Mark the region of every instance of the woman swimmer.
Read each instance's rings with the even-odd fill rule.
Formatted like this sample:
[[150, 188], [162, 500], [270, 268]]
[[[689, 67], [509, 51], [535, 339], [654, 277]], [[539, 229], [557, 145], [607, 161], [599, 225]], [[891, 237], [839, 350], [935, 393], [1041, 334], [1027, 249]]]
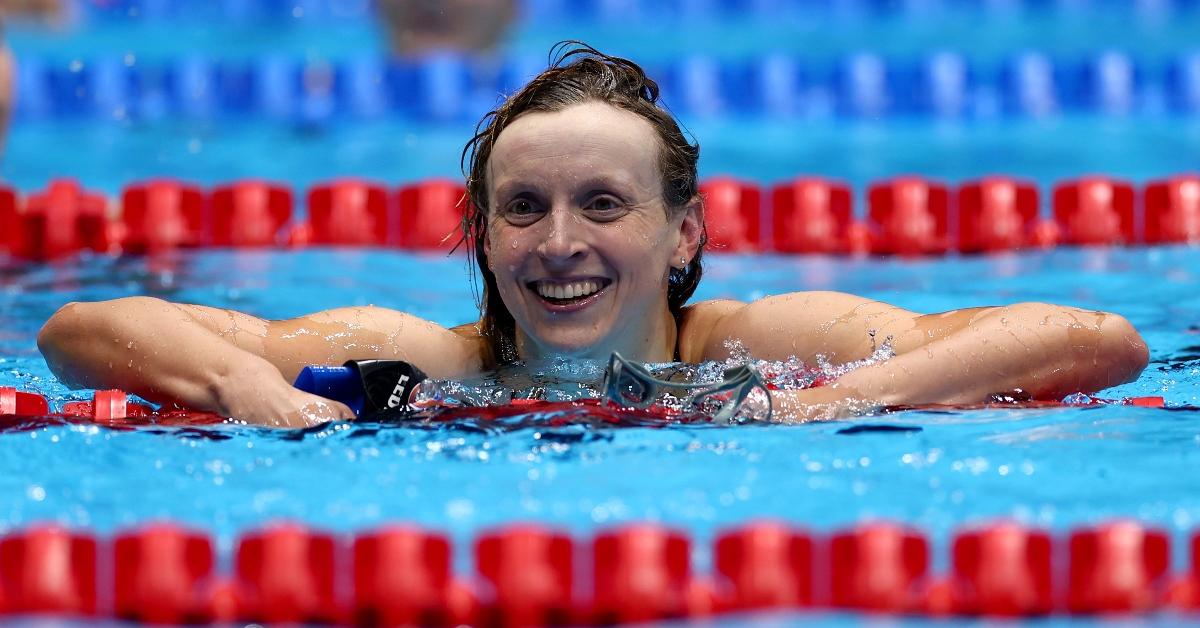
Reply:
[[560, 356], [607, 359], [613, 351], [640, 362], [725, 360], [734, 340], [759, 359], [849, 362], [870, 356], [878, 339], [891, 338], [894, 358], [850, 371], [826, 387], [772, 392], [776, 416], [794, 420], [841, 416], [864, 405], [981, 402], [998, 393], [1055, 399], [1077, 391], [1092, 392], [1134, 379], [1147, 363], [1147, 347], [1132, 325], [1118, 315], [1038, 303], [978, 308], [924, 315], [844, 293], [807, 292], [768, 297], [751, 303], [723, 300], [685, 305], [699, 282], [704, 244], [703, 203], [697, 192], [698, 147], [688, 143], [674, 119], [656, 104], [658, 88], [636, 64], [582, 46], [561, 50], [555, 63], [486, 117], [464, 151], [469, 195], [475, 209], [463, 221], [484, 281], [481, 321], [449, 329], [401, 312], [372, 307], [339, 308], [289, 320], [268, 321], [237, 312], [142, 298], [66, 305], [48, 321], [37, 339], [50, 367], [62, 381], [86, 387], [118, 387], [154, 400], [210, 410], [256, 423], [295, 426], [354, 417], [347, 407], [297, 390], [289, 384], [305, 365], [374, 358], [406, 360], [436, 378], [459, 378], [508, 363]]

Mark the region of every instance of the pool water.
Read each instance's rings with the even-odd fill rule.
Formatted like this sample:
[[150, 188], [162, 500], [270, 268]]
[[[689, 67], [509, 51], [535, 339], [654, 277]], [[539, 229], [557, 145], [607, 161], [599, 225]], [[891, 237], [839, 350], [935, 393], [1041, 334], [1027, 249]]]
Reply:
[[[347, 533], [392, 521], [410, 521], [447, 531], [464, 544], [479, 530], [522, 519], [551, 523], [582, 535], [624, 521], [659, 521], [688, 530], [697, 541], [697, 562], [705, 564], [704, 541], [720, 528], [771, 516], [825, 531], [877, 516], [919, 525], [941, 543], [952, 529], [970, 522], [1003, 516], [1059, 530], [1111, 517], [1135, 517], [1183, 534], [1200, 523], [1200, 498], [1193, 475], [1200, 447], [1200, 398], [1200, 249], [1067, 249], [1000, 256], [917, 260], [713, 256], [697, 298], [752, 298], [791, 290], [830, 289], [858, 293], [922, 312], [1033, 299], [1120, 312], [1140, 329], [1152, 349], [1151, 364], [1137, 381], [1105, 392], [1102, 397], [1162, 395], [1169, 408], [1093, 407], [1029, 410], [917, 411], [806, 425], [678, 426], [666, 429], [537, 427], [488, 434], [451, 425], [436, 429], [338, 424], [296, 433], [232, 426], [207, 432], [159, 430], [120, 432], [80, 425], [0, 434], [0, 509], [3, 529], [51, 520], [107, 532], [150, 519], [170, 518], [211, 530], [223, 542], [270, 519], [287, 518]], [[58, 404], [87, 394], [68, 390], [50, 376], [33, 343], [37, 328], [62, 302], [140, 294], [234, 308], [267, 317], [288, 317], [343, 304], [370, 304], [406, 310], [448, 326], [475, 316], [463, 258], [380, 251], [312, 250], [292, 253], [194, 252], [157, 260], [89, 258], [52, 265], [4, 266], [0, 296], [0, 384], [44, 393]], [[861, 423], [913, 427], [908, 431], [846, 433], [845, 427]]]
[[[459, 571], [470, 569], [466, 548], [476, 534], [495, 525], [531, 520], [562, 527], [581, 538], [624, 521], [657, 521], [688, 531], [696, 568], [709, 567], [709, 542], [720, 529], [771, 516], [823, 533], [875, 517], [906, 522], [931, 534], [935, 570], [942, 570], [950, 532], [973, 522], [1005, 517], [1059, 531], [1112, 518], [1135, 518], [1173, 533], [1176, 572], [1184, 565], [1184, 536], [1199, 528], [1200, 398], [1200, 247], [1035, 250], [996, 256], [902, 259], [711, 255], [697, 297], [750, 299], [796, 290], [841, 290], [925, 312], [1036, 300], [1115, 312], [1131, 320], [1149, 343], [1152, 362], [1136, 381], [1104, 392], [1102, 397], [1163, 396], [1166, 409], [1098, 406], [1029, 410], [913, 411], [802, 425], [674, 426], [662, 429], [531, 426], [489, 433], [450, 424], [439, 428], [342, 424], [289, 432], [229, 425], [203, 431], [160, 429], [118, 431], [86, 426], [56, 426], [0, 434], [0, 533], [47, 520], [106, 533], [161, 518], [210, 530], [227, 556], [237, 534], [284, 518], [338, 532], [357, 532], [386, 522], [411, 521], [452, 535]], [[1031, 48], [1064, 60], [1091, 56], [1117, 43], [1148, 69], [1195, 46], [1200, 10], [1191, 2], [792, 2], [700, 2], [695, 6], [754, 6], [743, 15], [675, 22], [647, 14], [632, 20], [559, 21], [532, 16], [517, 25], [503, 52], [542, 58], [553, 42], [572, 36], [652, 64], [699, 52], [734, 59], [776, 51], [826, 62], [863, 49], [905, 59], [948, 48], [986, 65]], [[1054, 182], [1096, 172], [1141, 182], [1198, 168], [1200, 116], [1164, 113], [1148, 106], [1129, 115], [1067, 114], [1034, 119], [1002, 115], [950, 120], [905, 116], [854, 120], [819, 112], [785, 118], [684, 116], [686, 127], [702, 146], [701, 175], [734, 175], [765, 186], [802, 174], [845, 179], [861, 199], [871, 181], [913, 173], [954, 183], [996, 173], [1035, 180], [1045, 200]], [[0, 260], [0, 385], [44, 393], [56, 407], [92, 393], [69, 390], [51, 376], [34, 343], [39, 326], [63, 303], [144, 294], [282, 319], [336, 306], [371, 304], [403, 310], [447, 326], [477, 317], [464, 258], [374, 250], [325, 249], [274, 252], [194, 251], [147, 259], [86, 256], [45, 265]], [[393, 116], [302, 125], [276, 119], [22, 119], [10, 130], [0, 170], [4, 183], [30, 192], [63, 175], [115, 196], [129, 182], [166, 175], [208, 186], [244, 177], [275, 179], [300, 192], [313, 183], [350, 174], [394, 185], [429, 177], [459, 177], [459, 155], [475, 120], [425, 122]], [[16, 55], [64, 60], [116, 54], [151, 61], [196, 54], [243, 60], [281, 52], [298, 58], [332, 59], [381, 54], [384, 40], [371, 22], [313, 12], [283, 23], [229, 20], [218, 16], [168, 21], [86, 18], [74, 31], [14, 30], [7, 35]], [[860, 424], [901, 427], [892, 431], [847, 430]], [[322, 7], [331, 3], [298, 0], [271, 4]], [[236, 0], [211, 7], [255, 5]]]

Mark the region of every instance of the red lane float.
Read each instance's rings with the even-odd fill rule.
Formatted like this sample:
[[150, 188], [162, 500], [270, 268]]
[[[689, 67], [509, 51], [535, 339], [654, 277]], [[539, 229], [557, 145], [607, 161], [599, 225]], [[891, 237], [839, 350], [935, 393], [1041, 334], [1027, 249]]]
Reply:
[[1009, 522], [1003, 522], [959, 533], [953, 540], [951, 551], [952, 568], [950, 584], [951, 610], [957, 614], [975, 616], [981, 615], [1010, 617], [1049, 614], [1054, 608], [1052, 581], [1052, 542], [1048, 533]]
[[788, 608], [804, 608], [814, 606], [814, 578], [815, 544], [810, 536], [781, 523], [769, 522], [752, 524], [722, 534], [715, 540], [714, 559], [716, 571], [728, 588], [723, 597], [725, 609], [735, 611]]
[[387, 190], [381, 185], [357, 179], [341, 179], [312, 187], [307, 194], [308, 221], [297, 226], [308, 231], [307, 242], [297, 242], [320, 245], [361, 246], [383, 246], [393, 243], [392, 235], [396, 230], [393, 206], [389, 201]]
[[1093, 528], [1073, 531], [1069, 539], [1069, 565], [1066, 606], [1071, 613], [1128, 613], [1152, 610], [1161, 606], [1165, 594], [1166, 578], [1170, 563], [1169, 540], [1165, 532], [1130, 521], [1117, 521]]
[[[1001, 175], [963, 183], [951, 196], [945, 185], [914, 176], [881, 181], [868, 188], [867, 223], [854, 222], [853, 195], [846, 184], [805, 176], [770, 188], [770, 206], [763, 207], [763, 190], [755, 184], [726, 177], [709, 178], [700, 184], [707, 203], [707, 224], [715, 253], [773, 250], [786, 253], [936, 255], [956, 250], [969, 253], [1069, 245], [1200, 243], [1200, 175], [1186, 174], [1146, 184], [1137, 207], [1132, 184], [1098, 175], [1059, 183], [1052, 194], [1052, 220], [1039, 220], [1038, 191], [1033, 184]], [[22, 259], [49, 260], [85, 251], [144, 253], [190, 246], [266, 247], [289, 243], [296, 245], [394, 246], [417, 250], [447, 250], [456, 245], [466, 200], [463, 184], [449, 179], [434, 179], [403, 186], [390, 193], [382, 185], [348, 178], [313, 186], [308, 195], [310, 221], [292, 223], [292, 191], [281, 185], [248, 179], [216, 187], [207, 197], [198, 187], [164, 178], [129, 185], [122, 194], [119, 220], [109, 220], [106, 198], [61, 178], [22, 203], [15, 191], [0, 186], [0, 250]], [[763, 224], [764, 210], [771, 218]]]
[[236, 551], [235, 566], [235, 587], [239, 617], [248, 621], [279, 623], [332, 623], [340, 617], [334, 595], [335, 563], [335, 545], [332, 536], [312, 532], [296, 524], [280, 524], [242, 536]]
[[919, 532], [883, 522], [866, 524], [855, 529], [833, 535], [829, 545], [831, 601], [833, 607], [878, 612], [903, 613], [920, 611], [924, 605], [924, 593], [922, 589], [929, 565], [929, 543]]
[[1128, 182], [1102, 176], [1090, 176], [1058, 183], [1053, 190], [1053, 210], [1054, 220], [1060, 232], [1059, 239], [1064, 244], [1088, 246], [1093, 245], [1118, 245], [1136, 243], [1134, 219], [1134, 187]]
[[1177, 608], [1194, 611], [1200, 611], [1200, 531], [1192, 536], [1190, 546], [1190, 570], [1179, 578], [1176, 584], [1175, 604]]
[[761, 218], [763, 197], [762, 192], [757, 185], [728, 177], [712, 177], [699, 184], [699, 191], [704, 203], [705, 219], [708, 242], [715, 252], [748, 253], [760, 251], [762, 242]]
[[393, 526], [358, 535], [353, 544], [353, 620], [360, 625], [457, 625], [473, 623], [474, 615], [455, 600], [455, 594], [459, 587], [451, 579], [450, 544], [445, 536], [406, 526]]
[[868, 211], [870, 226], [873, 231], [872, 252], [905, 256], [946, 254], [950, 249], [949, 227], [950, 219], [949, 189], [943, 184], [919, 177], [907, 176], [873, 184], [868, 191]]
[[0, 186], [0, 252], [10, 253], [19, 241], [18, 200], [17, 194], [13, 189], [6, 186]]
[[1148, 244], [1187, 243], [1195, 244], [1200, 242], [1200, 175], [1182, 175], [1148, 183], [1144, 189], [1143, 200], [1144, 222], [1144, 241]]
[[209, 622], [217, 619], [212, 596], [214, 557], [212, 542], [204, 533], [165, 523], [152, 525], [118, 535], [113, 542], [114, 586], [113, 605], [115, 617], [122, 620], [161, 624], [176, 624]]
[[19, 391], [11, 387], [0, 387], [0, 415], [15, 415], [36, 416], [45, 415], [50, 411], [47, 400], [39, 394]]
[[[15, 419], [0, 425], [0, 430], [13, 428], [22, 429], [52, 424], [87, 422], [115, 429], [128, 429], [149, 424], [182, 427], [200, 427], [223, 423], [227, 420], [216, 413], [179, 408], [154, 410], [150, 405], [129, 402], [127, 393], [119, 390], [96, 390], [91, 401], [73, 401], [65, 403], [60, 414], [50, 414], [47, 400], [41, 395], [0, 387], [0, 415]], [[453, 406], [432, 410], [419, 420], [446, 423], [467, 419], [472, 421], [509, 419], [522, 414], [538, 424], [556, 426], [585, 423], [589, 424], [632, 427], [711, 422], [705, 415], [682, 415], [666, 409], [653, 407], [644, 409], [619, 408], [591, 399], [563, 402], [528, 399], [519, 399], [507, 404], [477, 407]], [[1015, 409], [1069, 407], [1060, 402], [1036, 401], [966, 404], [927, 404], [920, 406], [892, 406], [889, 411], [917, 409], [962, 410], [1005, 408]], [[1165, 408], [1165, 399], [1159, 395], [1112, 400], [1092, 398], [1088, 405], [1121, 405], [1154, 408]], [[511, 423], [509, 427], [518, 427], [520, 423]]]
[[98, 423], [109, 424], [123, 424], [129, 418], [136, 418], [147, 417], [153, 415], [153, 409], [143, 404], [130, 403], [125, 392], [118, 390], [99, 390], [94, 393], [92, 401], [76, 401], [64, 403], [62, 414], [72, 416], [87, 418]]
[[49, 614], [91, 617], [97, 615], [97, 541], [89, 535], [74, 533], [57, 526], [35, 528], [9, 535], [0, 540], [0, 592], [3, 598], [5, 612], [13, 614]]
[[956, 196], [958, 220], [958, 251], [966, 253], [981, 253], [1020, 249], [1036, 244], [1048, 244], [1039, 240], [1039, 228], [1040, 202], [1037, 188], [1031, 182], [1005, 177], [990, 177], [966, 183], [958, 188]]
[[644, 622], [708, 614], [704, 608], [703, 592], [694, 590], [690, 570], [690, 541], [683, 533], [650, 524], [637, 524], [602, 533], [595, 537], [592, 547], [593, 587], [592, 620], [600, 624]]
[[134, 253], [155, 253], [176, 248], [195, 247], [204, 243], [204, 212], [205, 204], [204, 193], [199, 187], [170, 179], [157, 179], [127, 186], [122, 193], [121, 206], [121, 220], [124, 227], [122, 251]]
[[360, 625], [523, 625], [608, 624], [751, 610], [827, 607], [885, 613], [953, 613], [963, 616], [1030, 616], [1062, 611], [1079, 614], [1148, 612], [1170, 606], [1184, 613], [1200, 610], [1200, 533], [1191, 538], [1191, 566], [1171, 582], [1169, 542], [1166, 533], [1128, 520], [1078, 530], [1056, 540], [1047, 533], [1007, 521], [959, 531], [950, 546], [950, 573], [939, 581], [928, 577], [929, 544], [921, 534], [894, 523], [870, 523], [820, 541], [780, 523], [755, 523], [719, 534], [712, 548], [721, 595], [690, 573], [690, 541], [685, 535], [649, 523], [599, 532], [592, 542], [593, 600], [575, 600], [573, 538], [533, 524], [519, 524], [479, 536], [474, 565], [480, 577], [467, 585], [454, 580], [447, 537], [412, 527], [395, 526], [356, 535], [352, 555], [333, 538], [290, 523], [242, 534], [236, 549], [232, 580], [221, 574], [210, 535], [164, 522], [115, 535], [111, 543], [55, 526], [35, 527], [0, 537], [0, 616], [19, 614], [102, 617], [150, 623], [227, 622], [353, 622]]
[[399, 213], [398, 244], [401, 248], [421, 250], [451, 250], [459, 240], [467, 199], [465, 186], [456, 181], [448, 179], [432, 179], [399, 188], [394, 196]]
[[101, 253], [114, 253], [114, 223], [109, 222], [107, 202], [103, 195], [83, 189], [78, 182], [71, 179], [57, 179], [50, 182], [45, 191], [32, 194], [26, 199], [24, 209], [8, 219], [15, 223], [10, 240], [12, 254], [17, 257], [40, 261], [62, 258], [85, 250]]
[[282, 229], [291, 219], [293, 211], [293, 198], [291, 190], [284, 185], [256, 180], [244, 180], [214, 188], [209, 199], [210, 212], [209, 245], [221, 247], [267, 247], [276, 245]]
[[206, 426], [224, 422], [225, 418], [214, 413], [183, 409], [161, 409], [156, 411], [149, 405], [129, 401], [127, 393], [119, 390], [96, 390], [91, 401], [67, 401], [60, 412], [51, 415], [47, 400], [39, 394], [21, 392], [11, 388], [0, 387], [0, 415], [7, 418], [0, 426], [0, 431], [11, 429], [20, 430], [67, 423], [90, 423], [114, 429], [130, 429], [141, 425], [158, 424], [181, 427], [190, 426]]
[[475, 551], [477, 570], [491, 591], [481, 601], [483, 612], [482, 623], [486, 625], [527, 626], [556, 626], [574, 624], [573, 554], [575, 545], [569, 536], [539, 526], [526, 524], [513, 526], [486, 534], [477, 540]]
[[774, 250], [787, 253], [824, 254], [867, 253], [869, 248], [868, 235], [863, 226], [853, 223], [852, 193], [848, 185], [840, 182], [817, 178], [800, 178], [775, 186], [771, 192], [773, 239]]

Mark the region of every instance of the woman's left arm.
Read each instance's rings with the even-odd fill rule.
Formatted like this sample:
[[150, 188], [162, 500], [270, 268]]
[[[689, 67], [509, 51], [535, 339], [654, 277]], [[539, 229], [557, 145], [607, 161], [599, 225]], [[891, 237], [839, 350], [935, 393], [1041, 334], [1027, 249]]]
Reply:
[[775, 397], [779, 411], [794, 418], [818, 418], [845, 415], [860, 406], [982, 402], [997, 394], [1012, 394], [1041, 399], [1058, 399], [1075, 392], [1090, 393], [1135, 379], [1149, 361], [1146, 344], [1129, 322], [1119, 315], [1040, 303], [1028, 303], [921, 315], [878, 302], [838, 293], [801, 293], [764, 299], [729, 312], [713, 329], [708, 346], [718, 339], [740, 339], [755, 357], [781, 360], [792, 354], [811, 363], [819, 353], [836, 364], [868, 357], [876, 344], [890, 342], [896, 357], [850, 371], [827, 387], [782, 393]]

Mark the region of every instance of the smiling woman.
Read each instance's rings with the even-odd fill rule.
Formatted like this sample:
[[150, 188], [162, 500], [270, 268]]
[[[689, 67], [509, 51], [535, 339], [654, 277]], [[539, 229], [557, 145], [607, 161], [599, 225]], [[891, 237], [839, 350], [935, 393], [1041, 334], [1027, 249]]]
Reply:
[[667, 303], [671, 272], [685, 269], [701, 248], [702, 220], [698, 198], [692, 197], [684, 206], [670, 207], [665, 203], [658, 162], [659, 142], [651, 125], [635, 114], [598, 101], [585, 101], [554, 112], [529, 112], [508, 126], [496, 140], [486, 172], [486, 199], [478, 215], [486, 223], [478, 230], [480, 260], [488, 290], [499, 294], [484, 316], [513, 320], [515, 329], [497, 324], [493, 333], [498, 362], [566, 354], [601, 359], [616, 351], [642, 362], [670, 362], [676, 343], [676, 325]]
[[267, 321], [238, 312], [138, 298], [66, 305], [44, 326], [38, 342], [52, 370], [64, 381], [90, 387], [119, 387], [158, 401], [174, 402], [262, 424], [296, 426], [354, 417], [346, 406], [296, 390], [289, 383], [304, 366], [358, 359], [401, 359], [438, 378], [460, 378], [499, 366], [558, 356], [606, 359], [614, 351], [641, 362], [726, 360], [734, 342], [758, 359], [851, 362], [872, 356], [878, 339], [887, 339], [895, 357], [850, 371], [825, 387], [771, 392], [778, 417], [787, 420], [834, 417], [880, 405], [978, 402], [997, 394], [1056, 399], [1073, 392], [1091, 392], [1134, 379], [1147, 362], [1147, 348], [1137, 332], [1121, 316], [1033, 302], [925, 315], [847, 294], [814, 291], [770, 297], [751, 303], [713, 300], [685, 306], [700, 279], [704, 236], [703, 202], [697, 190], [698, 147], [688, 142], [671, 116], [658, 105], [658, 87], [635, 63], [572, 44], [561, 47], [550, 67], [488, 115], [464, 151], [472, 206], [462, 223], [485, 283], [480, 321], [450, 330], [401, 312], [375, 308], [341, 308], [285, 321]]

